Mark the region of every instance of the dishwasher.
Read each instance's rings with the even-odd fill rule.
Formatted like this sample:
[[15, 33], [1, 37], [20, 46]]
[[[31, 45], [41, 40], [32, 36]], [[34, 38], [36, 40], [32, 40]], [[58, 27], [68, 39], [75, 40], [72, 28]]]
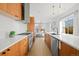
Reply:
[[28, 36], [29, 38], [29, 52], [31, 50], [33, 43], [33, 34], [32, 33]]
[[51, 37], [51, 45], [52, 55], [54, 56], [58, 56], [58, 39], [52, 36]]

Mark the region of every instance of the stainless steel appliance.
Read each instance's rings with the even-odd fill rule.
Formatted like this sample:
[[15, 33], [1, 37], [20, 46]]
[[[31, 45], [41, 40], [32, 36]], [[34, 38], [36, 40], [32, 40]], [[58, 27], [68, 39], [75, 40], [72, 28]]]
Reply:
[[51, 45], [52, 55], [54, 56], [58, 56], [58, 42], [57, 38], [56, 38], [52, 36], [51, 35], [52, 40], [51, 38]]

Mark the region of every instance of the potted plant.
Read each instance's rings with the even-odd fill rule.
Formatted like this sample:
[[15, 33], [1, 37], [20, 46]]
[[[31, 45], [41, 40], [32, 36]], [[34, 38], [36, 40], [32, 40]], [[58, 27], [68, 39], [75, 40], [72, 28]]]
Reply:
[[16, 32], [14, 31], [10, 31], [9, 36], [10, 37], [14, 37], [16, 34]]

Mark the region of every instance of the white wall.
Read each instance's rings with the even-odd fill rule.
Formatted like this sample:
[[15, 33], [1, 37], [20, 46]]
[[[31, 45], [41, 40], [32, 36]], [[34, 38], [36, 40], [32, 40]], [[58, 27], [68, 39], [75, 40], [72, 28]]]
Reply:
[[[79, 8], [78, 11], [74, 12], [74, 16], [75, 16], [74, 20], [74, 24], [73, 27], [74, 25], [73, 31], [74, 29], [74, 35], [75, 35], [79, 36]], [[78, 4], [78, 6], [79, 6], [79, 5]]]
[[[61, 8], [59, 8], [59, 4], [58, 3], [30, 3], [30, 16], [34, 16], [35, 17], [35, 23], [39, 23], [41, 21], [41, 23], [51, 23], [52, 25], [51, 27], [52, 27], [51, 31], [54, 31], [53, 29], [57, 27], [59, 27], [58, 21], [59, 22], [58, 19], [53, 19], [53, 17], [57, 16], [57, 15], [59, 15], [65, 12], [65, 11], [67, 11], [68, 9], [72, 8], [75, 4], [74, 3], [61, 3]], [[50, 31], [50, 25], [44, 29], [47, 29], [47, 31]], [[54, 9], [52, 8], [53, 4], [55, 6]], [[55, 22], [56, 24], [54, 24]], [[54, 15], [53, 12], [54, 12]], [[56, 18], [58, 18], [56, 17]], [[56, 30], [55, 31], [56, 31]]]
[[35, 23], [39, 23], [40, 21], [40, 20], [45, 23], [46, 22], [50, 21], [49, 20], [49, 15], [50, 11], [49, 8], [49, 4], [47, 3], [30, 3], [30, 15], [35, 17]]
[[76, 4], [75, 6], [67, 11], [61, 15], [60, 15], [59, 19], [59, 23], [61, 20], [62, 22], [64, 18], [72, 14], [74, 14], [73, 27], [73, 35], [79, 36], [79, 4]]
[[65, 13], [71, 13], [69, 12], [73, 10], [69, 10], [71, 9], [77, 4], [73, 3], [61, 3], [61, 8], [58, 8], [58, 4], [55, 3], [54, 6], [55, 4], [54, 11], [54, 16], [53, 13], [53, 7], [52, 9], [53, 4], [51, 4], [51, 10], [50, 8], [51, 12], [50, 14], [51, 16], [51, 21], [50, 21], [52, 25], [51, 27], [51, 31], [57, 32], [57, 30], [60, 34], [60, 18], [58, 17], [62, 17], [62, 16], [67, 14]]
[[[72, 3], [61, 3], [60, 6], [61, 4], [61, 8], [59, 8], [59, 4], [60, 3], [30, 3], [30, 14], [31, 16], [35, 16], [35, 22], [37, 22], [38, 23], [41, 19], [43, 23], [44, 22], [45, 23], [46, 22], [50, 22], [48, 21], [52, 20], [53, 17], [63, 13], [64, 12], [71, 8], [76, 4]], [[54, 4], [54, 8], [53, 10], [53, 6]], [[54, 16], [53, 14], [54, 11]]]
[[26, 32], [24, 31], [28, 29], [25, 28], [27, 28], [26, 24], [24, 24], [18, 21], [16, 21], [13, 19], [0, 13], [0, 39], [3, 38], [8, 38], [8, 36], [9, 32], [13, 30], [14, 31], [16, 31], [16, 33]]

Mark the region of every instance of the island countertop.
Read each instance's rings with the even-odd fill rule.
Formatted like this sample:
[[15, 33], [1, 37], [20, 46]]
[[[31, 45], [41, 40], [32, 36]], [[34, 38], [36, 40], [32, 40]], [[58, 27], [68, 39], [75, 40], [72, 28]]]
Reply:
[[68, 34], [57, 35], [53, 35], [49, 33], [48, 34], [50, 35], [54, 38], [58, 39], [59, 41], [63, 42], [76, 49], [79, 50], [79, 37], [77, 36], [72, 35]]

